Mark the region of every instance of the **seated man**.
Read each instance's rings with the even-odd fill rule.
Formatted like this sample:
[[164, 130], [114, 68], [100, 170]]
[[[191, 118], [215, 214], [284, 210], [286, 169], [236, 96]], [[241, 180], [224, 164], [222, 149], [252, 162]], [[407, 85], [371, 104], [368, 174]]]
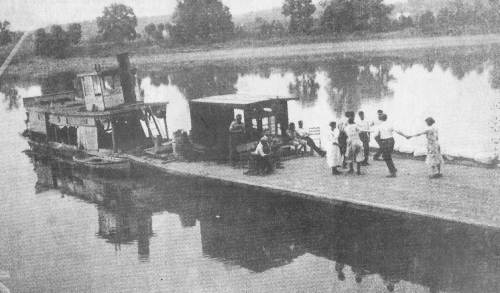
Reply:
[[280, 160], [279, 145], [273, 143], [272, 139], [270, 139], [268, 135], [264, 133], [264, 136], [260, 139], [259, 143], [256, 148], [256, 150], [251, 154], [256, 157], [257, 165], [257, 169], [259, 173], [267, 174], [271, 173], [274, 169], [274, 167], [278, 168], [282, 168]]
[[257, 166], [258, 173], [268, 174], [272, 172], [273, 168], [272, 160], [271, 155], [271, 148], [269, 144], [269, 139], [265, 134], [260, 140], [257, 146], [255, 151], [252, 154], [256, 156]]
[[290, 123], [286, 132], [290, 144], [294, 146], [296, 152], [305, 151], [305, 148], [307, 144], [307, 141], [302, 139], [300, 135], [295, 128], [295, 124], [294, 123]]
[[326, 155], [326, 151], [322, 150], [317, 146], [312, 138], [310, 138], [309, 134], [303, 127], [303, 121], [298, 121], [298, 128], [296, 132], [297, 132], [299, 138], [303, 141], [320, 156], [323, 157]]

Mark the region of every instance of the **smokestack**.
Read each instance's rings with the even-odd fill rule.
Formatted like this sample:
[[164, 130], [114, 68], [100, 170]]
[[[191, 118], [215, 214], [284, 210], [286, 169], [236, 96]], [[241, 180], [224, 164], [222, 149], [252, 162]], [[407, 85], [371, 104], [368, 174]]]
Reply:
[[121, 85], [125, 103], [136, 103], [135, 86], [135, 78], [131, 73], [129, 56], [128, 53], [122, 53], [117, 55], [117, 59], [119, 66], [120, 77]]

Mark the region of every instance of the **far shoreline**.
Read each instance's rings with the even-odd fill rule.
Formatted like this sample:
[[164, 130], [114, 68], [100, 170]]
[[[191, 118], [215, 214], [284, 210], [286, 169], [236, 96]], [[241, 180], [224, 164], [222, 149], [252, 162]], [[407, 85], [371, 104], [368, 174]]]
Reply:
[[[487, 49], [500, 44], [500, 34], [449, 36], [362, 40], [303, 44], [280, 45], [242, 48], [243, 47], [215, 49], [192, 48], [183, 52], [161, 53], [135, 52], [130, 49], [131, 61], [136, 67], [148, 66], [160, 69], [176, 69], [184, 67], [191, 67], [209, 64], [226, 64], [265, 63], [275, 59], [285, 60], [290, 59], [316, 60], [320, 59], [382, 57], [416, 58], [430, 54], [448, 54], [458, 50], [466, 54], [474, 51]], [[100, 64], [104, 66], [115, 66], [115, 56], [97, 57], [89, 56], [60, 59], [45, 58], [34, 56], [29, 56], [10, 65], [5, 74], [10, 76], [34, 78], [65, 71], [85, 72], [92, 70], [94, 64]], [[444, 49], [451, 49], [446, 52], [437, 52]]]

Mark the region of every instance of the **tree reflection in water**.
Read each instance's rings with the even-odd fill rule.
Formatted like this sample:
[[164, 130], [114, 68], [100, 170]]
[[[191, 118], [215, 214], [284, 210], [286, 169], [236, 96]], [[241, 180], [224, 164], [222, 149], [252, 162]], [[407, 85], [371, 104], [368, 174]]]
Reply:
[[19, 94], [17, 89], [13, 87], [7, 86], [0, 88], [0, 92], [5, 95], [4, 96], [4, 103], [8, 106], [6, 106], [8, 111], [14, 110], [19, 108], [19, 105], [21, 97]]
[[41, 86], [42, 94], [43, 95], [51, 94], [59, 92], [70, 91], [74, 91], [74, 81], [76, 77], [76, 73], [72, 71], [66, 71], [64, 72], [60, 72], [49, 75], [45, 77], [40, 78], [39, 82]]
[[[199, 226], [203, 256], [259, 273], [290, 265], [299, 257], [308, 254], [335, 262], [335, 277], [354, 286], [367, 280], [392, 291], [403, 283], [411, 283], [426, 287], [433, 292], [446, 291], [473, 292], [495, 292], [500, 287], [498, 256], [498, 244], [489, 240], [498, 238], [498, 231], [426, 218], [398, 216], [359, 210], [320, 202], [270, 194], [255, 194], [250, 191], [191, 181], [183, 178], [157, 178], [148, 173], [136, 180], [107, 179], [89, 176], [71, 169], [58, 172], [59, 164], [55, 168], [42, 168], [37, 173], [39, 181], [49, 180], [48, 185], [54, 187], [52, 179], [54, 174], [41, 174], [45, 172], [55, 172], [59, 188], [69, 194], [98, 203], [98, 215], [99, 231], [97, 235], [114, 245], [127, 244], [137, 240], [139, 258], [147, 259], [150, 254], [149, 244], [153, 235], [152, 214], [159, 213], [177, 214], [182, 227], [190, 232], [197, 231], [189, 227]], [[46, 160], [43, 164], [35, 164], [35, 169], [51, 162]], [[169, 233], [167, 229], [161, 228], [157, 233]]]
[[293, 73], [295, 78], [294, 82], [289, 84], [289, 92], [292, 97], [299, 99], [303, 106], [312, 106], [318, 98], [318, 91], [320, 87], [319, 83], [316, 80], [317, 70], [316, 66], [310, 63], [299, 63], [291, 65], [291, 70]]
[[333, 110], [339, 115], [347, 111], [359, 111], [362, 99], [379, 99], [393, 95], [387, 84], [394, 78], [390, 73], [393, 63], [389, 61], [374, 61], [358, 62], [344, 59], [337, 62], [328, 63], [325, 68], [329, 81], [327, 87], [327, 91], [329, 95], [329, 102]]
[[[160, 75], [160, 80], [152, 78], [153, 82], [157, 83], [162, 81], [169, 80], [172, 85], [176, 86], [187, 99], [195, 99], [208, 96], [230, 94], [236, 93], [235, 85], [238, 80], [238, 69], [234, 66], [220, 66], [209, 65], [200, 67], [183, 69], [166, 75]], [[158, 79], [158, 73], [153, 76]]]

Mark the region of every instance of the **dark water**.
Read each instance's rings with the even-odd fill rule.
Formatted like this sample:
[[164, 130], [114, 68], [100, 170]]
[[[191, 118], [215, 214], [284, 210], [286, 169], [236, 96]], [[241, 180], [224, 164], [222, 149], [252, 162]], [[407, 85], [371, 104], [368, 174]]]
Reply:
[[[20, 79], [1, 82], [0, 107], [2, 136], [0, 148], [0, 281], [14, 292], [377, 292], [455, 292], [500, 292], [500, 238], [495, 231], [421, 218], [398, 217], [354, 210], [316, 202], [226, 188], [178, 178], [159, 178], [148, 172], [141, 172], [133, 179], [105, 178], [73, 169], [65, 163], [21, 153], [29, 146], [19, 134], [24, 128], [25, 115], [20, 98], [71, 88], [72, 73], [62, 73], [39, 80]], [[418, 129], [422, 118], [434, 114], [439, 123], [446, 152], [468, 155], [498, 151], [498, 102], [500, 83], [500, 64], [494, 55], [462, 55], [414, 60], [384, 59], [337, 60], [249, 65], [207, 66], [174, 71], [152, 70], [145, 72], [142, 81], [147, 101], [169, 100], [170, 131], [190, 128], [188, 100], [202, 96], [250, 91], [272, 94], [293, 94], [300, 99], [289, 104], [291, 120], [305, 119], [306, 126], [325, 125], [346, 110], [364, 109], [371, 116], [379, 108], [384, 108], [403, 129]], [[399, 148], [416, 149], [421, 141], [408, 145], [399, 140]], [[2, 271], [10, 273], [10, 277], [2, 277]]]
[[135, 179], [108, 179], [74, 169], [66, 163], [43, 158], [26, 156], [23, 162], [32, 167], [23, 177], [10, 184], [12, 190], [3, 196], [2, 203], [0, 246], [0, 267], [10, 272], [11, 278], [3, 282], [16, 292], [198, 292], [391, 292], [497, 292], [500, 288], [500, 245], [496, 231], [420, 218], [405, 218], [355, 210], [317, 202], [267, 194], [257, 194], [243, 190], [222, 187], [180, 178], [159, 178], [147, 170], [135, 175]]

